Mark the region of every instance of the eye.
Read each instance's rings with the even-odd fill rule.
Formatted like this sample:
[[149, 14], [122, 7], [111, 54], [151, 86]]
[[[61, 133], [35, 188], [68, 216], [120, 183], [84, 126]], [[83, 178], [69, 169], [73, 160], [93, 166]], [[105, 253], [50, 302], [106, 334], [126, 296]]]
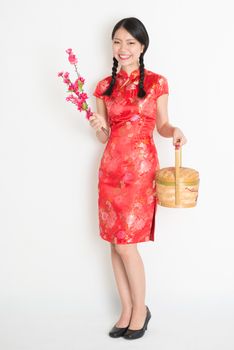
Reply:
[[119, 42], [118, 41], [114, 41], [114, 43], [118, 44]]
[[134, 42], [130, 42], [130, 44], [136, 44]]

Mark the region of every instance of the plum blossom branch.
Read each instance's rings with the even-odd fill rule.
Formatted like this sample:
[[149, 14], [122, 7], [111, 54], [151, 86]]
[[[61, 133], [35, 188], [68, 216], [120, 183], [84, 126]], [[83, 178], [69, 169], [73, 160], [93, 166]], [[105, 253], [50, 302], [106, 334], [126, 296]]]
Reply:
[[[85, 80], [79, 73], [77, 67], [78, 60], [74, 53], [73, 53], [71, 48], [70, 48], [65, 51], [68, 55], [68, 59], [71, 65], [73, 65], [77, 75], [77, 79], [73, 82], [71, 81], [69, 72], [58, 72], [58, 77], [61, 77], [68, 88], [67, 92], [70, 94], [66, 97], [66, 101], [70, 102], [76, 105], [77, 109], [80, 111], [85, 111], [86, 113], [86, 119], [90, 120], [89, 119], [91, 115], [93, 115], [92, 111], [88, 105], [87, 101], [88, 95], [84, 92], [83, 87]], [[102, 130], [108, 135], [108, 131], [103, 127], [102, 126]]]

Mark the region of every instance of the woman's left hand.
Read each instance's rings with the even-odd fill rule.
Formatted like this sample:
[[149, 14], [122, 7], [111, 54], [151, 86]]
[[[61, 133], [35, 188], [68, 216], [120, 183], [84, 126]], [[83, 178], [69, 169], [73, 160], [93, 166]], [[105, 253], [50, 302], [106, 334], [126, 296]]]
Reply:
[[174, 146], [179, 143], [181, 147], [183, 145], [187, 142], [187, 140], [183, 133], [179, 128], [175, 127], [174, 129], [173, 136], [173, 144]]

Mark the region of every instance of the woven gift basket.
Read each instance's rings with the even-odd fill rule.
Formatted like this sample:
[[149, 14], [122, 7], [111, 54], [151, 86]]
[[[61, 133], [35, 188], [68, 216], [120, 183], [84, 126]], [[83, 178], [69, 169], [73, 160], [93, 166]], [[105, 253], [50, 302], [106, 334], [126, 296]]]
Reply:
[[199, 183], [199, 172], [194, 169], [181, 166], [182, 147], [178, 143], [175, 147], [175, 167], [169, 167], [160, 169], [156, 171], [156, 195], [159, 205], [166, 207], [177, 208], [185, 208], [194, 207], [197, 202]]

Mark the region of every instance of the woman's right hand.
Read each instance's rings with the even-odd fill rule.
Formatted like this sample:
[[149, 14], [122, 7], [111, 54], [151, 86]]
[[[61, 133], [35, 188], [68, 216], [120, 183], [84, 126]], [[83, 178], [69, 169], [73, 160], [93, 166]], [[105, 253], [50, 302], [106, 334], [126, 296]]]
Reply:
[[101, 130], [102, 127], [106, 128], [104, 129], [108, 129], [108, 127], [105, 119], [101, 114], [94, 112], [93, 112], [89, 119], [90, 124], [95, 130], [96, 131]]

